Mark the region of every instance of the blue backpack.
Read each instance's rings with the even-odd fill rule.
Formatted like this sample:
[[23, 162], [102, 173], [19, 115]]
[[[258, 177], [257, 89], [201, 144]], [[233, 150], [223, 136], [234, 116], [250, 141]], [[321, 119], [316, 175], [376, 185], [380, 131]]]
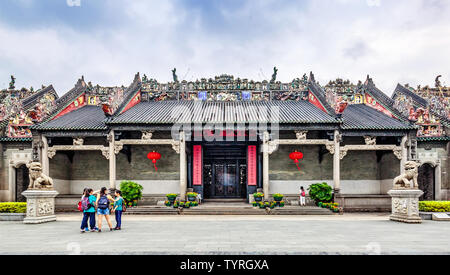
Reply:
[[98, 202], [98, 208], [101, 209], [108, 209], [109, 207], [109, 201], [107, 197], [108, 196], [104, 196], [100, 197], [100, 198]]

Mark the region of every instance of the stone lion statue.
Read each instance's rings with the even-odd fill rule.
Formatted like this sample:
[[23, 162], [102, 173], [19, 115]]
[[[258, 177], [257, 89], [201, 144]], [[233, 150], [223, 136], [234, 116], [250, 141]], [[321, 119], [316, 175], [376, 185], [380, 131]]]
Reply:
[[418, 165], [416, 162], [412, 161], [408, 161], [405, 165], [405, 173], [394, 179], [394, 189], [418, 189]]
[[36, 162], [32, 162], [26, 165], [29, 170], [29, 179], [30, 183], [28, 189], [53, 189], [53, 180], [42, 172], [42, 167], [40, 163]]

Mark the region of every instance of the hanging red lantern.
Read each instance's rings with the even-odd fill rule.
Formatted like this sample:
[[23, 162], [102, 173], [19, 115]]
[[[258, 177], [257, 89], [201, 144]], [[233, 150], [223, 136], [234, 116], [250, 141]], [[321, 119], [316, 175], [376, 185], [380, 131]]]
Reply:
[[158, 171], [158, 169], [156, 165], [157, 161], [161, 159], [161, 154], [157, 152], [153, 151], [155, 152], [150, 152], [147, 156], [148, 159], [151, 160], [154, 165], [155, 170]]
[[299, 171], [300, 171], [299, 160], [303, 159], [304, 156], [303, 153], [296, 151], [292, 153], [291, 153], [289, 157], [290, 157], [290, 159], [294, 160], [294, 161], [296, 164]]

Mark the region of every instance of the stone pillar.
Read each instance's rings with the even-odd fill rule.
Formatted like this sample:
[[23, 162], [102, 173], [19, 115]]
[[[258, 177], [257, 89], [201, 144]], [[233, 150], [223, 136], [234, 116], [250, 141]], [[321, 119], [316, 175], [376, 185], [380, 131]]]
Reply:
[[180, 199], [183, 201], [187, 200], [186, 199], [187, 185], [187, 166], [186, 147], [185, 132], [183, 131], [181, 132], [180, 133], [180, 184]]
[[48, 141], [46, 137], [44, 136], [42, 136], [42, 143], [43, 143], [41, 155], [42, 161], [41, 159], [42, 167], [42, 172], [46, 175], [50, 175], [49, 170], [49, 166], [48, 147]]
[[58, 194], [58, 192], [53, 190], [27, 190], [21, 194], [27, 198], [27, 210], [26, 217], [24, 220], [24, 224], [37, 224], [49, 222], [56, 221], [55, 208], [55, 198]]
[[333, 176], [334, 188], [335, 194], [339, 194], [341, 186], [340, 185], [340, 135], [338, 130], [336, 130], [334, 134], [334, 145], [333, 166]]
[[115, 138], [114, 131], [111, 131], [109, 135], [109, 177], [110, 189], [115, 191], [116, 187], [116, 163], [115, 144]]
[[263, 137], [263, 188], [264, 192], [265, 200], [269, 200], [269, 186], [270, 182], [269, 173], [269, 141], [270, 137], [268, 132], [264, 132]]
[[402, 152], [401, 151], [402, 158], [400, 162], [400, 173], [403, 174], [405, 173], [405, 165], [408, 160], [408, 151], [406, 145], [407, 145], [408, 137], [407, 135], [402, 138], [401, 146]]
[[402, 190], [397, 190], [395, 189], [388, 192], [388, 193], [392, 198], [392, 215], [390, 216], [390, 220], [399, 222], [408, 223], [416, 223], [414, 224], [422, 223], [422, 219], [419, 215], [419, 197], [423, 195], [423, 191], [419, 190], [410, 190], [406, 189]]

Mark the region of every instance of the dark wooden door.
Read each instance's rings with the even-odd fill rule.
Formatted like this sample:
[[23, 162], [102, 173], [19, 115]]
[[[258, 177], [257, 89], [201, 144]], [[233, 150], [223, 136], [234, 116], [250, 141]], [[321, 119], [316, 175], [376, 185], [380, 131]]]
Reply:
[[26, 202], [26, 198], [22, 195], [22, 192], [26, 191], [29, 185], [29, 173], [28, 168], [25, 166], [27, 165], [23, 165], [16, 169], [16, 201], [19, 202]]
[[207, 198], [240, 198], [245, 190], [245, 182], [241, 178], [242, 174], [240, 170], [245, 169], [245, 164], [240, 164], [241, 160], [215, 160], [205, 163], [204, 170], [205, 196]]
[[420, 197], [420, 200], [425, 201], [434, 200], [435, 198], [434, 194], [435, 180], [435, 168], [428, 164], [423, 164], [419, 169], [419, 175], [418, 179], [419, 189], [421, 189], [424, 193], [422, 197]]

